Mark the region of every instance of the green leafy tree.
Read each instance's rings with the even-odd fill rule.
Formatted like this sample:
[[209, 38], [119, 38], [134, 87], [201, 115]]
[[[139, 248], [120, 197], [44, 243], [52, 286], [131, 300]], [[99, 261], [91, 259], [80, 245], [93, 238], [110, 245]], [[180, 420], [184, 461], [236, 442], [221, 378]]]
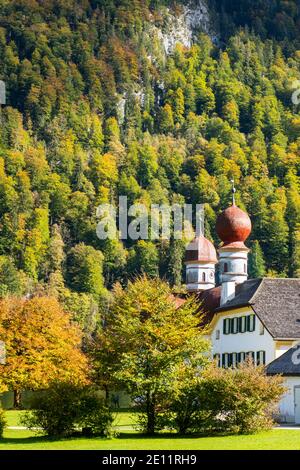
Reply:
[[152, 434], [162, 426], [161, 418], [166, 410], [165, 406], [169, 396], [175, 393], [174, 384], [180, 389], [180, 381], [177, 381], [181, 370], [190, 360], [194, 366], [194, 372], [205, 364], [207, 359], [204, 353], [207, 352], [208, 345], [199, 327], [200, 318], [197, 306], [191, 298], [181, 308], [177, 308], [175, 301], [167, 284], [159, 279], [150, 280], [145, 277], [141, 277], [134, 282], [130, 282], [126, 290], [117, 287], [114, 292], [114, 299], [105, 328], [99, 335], [96, 343], [95, 354], [99, 377], [107, 383], [111, 374], [115, 381], [127, 389], [136, 404], [140, 414], [140, 424], [148, 434]]
[[161, 109], [160, 114], [160, 128], [161, 132], [166, 133], [166, 134], [170, 132], [174, 129], [174, 119], [173, 112], [172, 108], [170, 104], [166, 103]]
[[129, 250], [129, 268], [131, 273], [135, 276], [139, 274], [144, 273], [151, 277], [155, 277], [158, 276], [159, 270], [159, 260], [158, 251], [156, 245], [152, 242], [143, 240], [139, 240], [134, 249]]
[[67, 259], [67, 279], [74, 289], [80, 292], [92, 293], [95, 297], [99, 297], [104, 292], [103, 273], [103, 254], [99, 251], [90, 246], [86, 246], [85, 244], [81, 243], [72, 248], [69, 253]]

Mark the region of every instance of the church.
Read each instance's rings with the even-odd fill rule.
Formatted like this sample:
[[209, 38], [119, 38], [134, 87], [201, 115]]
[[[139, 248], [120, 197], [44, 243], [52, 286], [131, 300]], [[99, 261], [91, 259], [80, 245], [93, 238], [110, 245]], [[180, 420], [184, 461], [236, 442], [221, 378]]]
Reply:
[[[250, 250], [246, 247], [245, 242], [251, 233], [251, 221], [248, 215], [236, 206], [233, 195], [233, 204], [219, 215], [216, 225], [216, 231], [222, 242], [217, 251], [211, 242], [202, 235], [198, 236], [187, 246], [185, 259], [187, 292], [196, 293], [207, 324], [212, 346], [212, 355], [221, 367], [227, 368], [236, 366], [250, 356], [256, 365], [265, 365], [267, 374], [279, 373], [285, 376], [286, 393], [281, 401], [278, 420], [287, 423], [300, 424], [300, 347], [296, 346], [300, 343], [300, 279], [272, 278], [248, 279], [248, 254]], [[215, 282], [217, 264], [219, 275], [219, 286]]]

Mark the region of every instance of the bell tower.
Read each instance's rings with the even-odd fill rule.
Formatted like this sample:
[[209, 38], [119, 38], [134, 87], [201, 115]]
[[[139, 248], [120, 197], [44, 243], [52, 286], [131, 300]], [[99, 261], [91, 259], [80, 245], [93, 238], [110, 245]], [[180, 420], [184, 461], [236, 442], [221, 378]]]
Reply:
[[204, 210], [201, 211], [200, 218], [200, 226], [198, 231], [199, 235], [187, 246], [185, 259], [186, 269], [186, 280], [187, 290], [191, 292], [198, 292], [210, 289], [215, 287], [215, 266], [217, 263], [217, 256], [216, 251], [212, 243], [208, 239], [204, 237]]
[[219, 255], [220, 277], [221, 283], [228, 282], [242, 283], [248, 279], [248, 254], [250, 250], [246, 247], [244, 243], [251, 233], [251, 221], [249, 217], [246, 213], [236, 206], [235, 201], [235, 192], [234, 181], [232, 181], [233, 185], [232, 191], [233, 195], [233, 202], [231, 206], [221, 213], [218, 217], [216, 225], [216, 230], [219, 237], [223, 242], [218, 250]]
[[203, 291], [215, 287], [215, 266], [217, 263], [217, 257], [215, 248], [210, 241], [201, 235], [193, 240], [188, 246], [186, 250], [185, 265], [186, 263], [186, 282], [188, 291]]

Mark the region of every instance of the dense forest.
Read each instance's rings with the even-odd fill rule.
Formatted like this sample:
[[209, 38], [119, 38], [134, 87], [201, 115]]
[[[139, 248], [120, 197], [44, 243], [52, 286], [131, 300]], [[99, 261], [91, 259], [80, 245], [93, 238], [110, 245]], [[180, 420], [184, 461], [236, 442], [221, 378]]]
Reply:
[[8, 103], [1, 110], [0, 153], [0, 295], [40, 292], [57, 296], [87, 331], [93, 328], [99, 303], [109, 301], [109, 290], [116, 281], [123, 283], [140, 272], [165, 277], [172, 285], [179, 286], [183, 279], [184, 242], [176, 240], [126, 242], [98, 239], [96, 233], [96, 207], [103, 202], [117, 204], [119, 195], [126, 195], [130, 203], [204, 203], [206, 211], [206, 235], [218, 244], [214, 228], [217, 213], [229, 204], [231, 196], [231, 178], [236, 180], [238, 205], [249, 212], [254, 227], [248, 245], [252, 247], [250, 276], [300, 277], [300, 206], [299, 183], [300, 157], [300, 106], [292, 102], [295, 81], [300, 80], [300, 1], [208, 1], [208, 8], [213, 21], [211, 35], [198, 30], [190, 47], [179, 43], [167, 54], [160, 36], [166, 33], [170, 15], [180, 16], [185, 3], [157, 0], [0, 0], [0, 78], [6, 82]]

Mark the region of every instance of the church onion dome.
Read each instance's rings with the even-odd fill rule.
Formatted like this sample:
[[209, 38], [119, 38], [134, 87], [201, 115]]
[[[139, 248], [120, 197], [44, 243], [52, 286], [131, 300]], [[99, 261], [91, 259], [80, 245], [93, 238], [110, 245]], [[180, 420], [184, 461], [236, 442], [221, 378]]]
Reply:
[[198, 236], [187, 246], [186, 250], [185, 263], [197, 263], [214, 264], [218, 263], [216, 251], [212, 243], [207, 239], [203, 236]]
[[235, 249], [238, 248], [245, 248], [244, 241], [249, 237], [252, 228], [251, 221], [248, 215], [234, 204], [230, 207], [225, 210], [218, 216], [216, 226], [216, 230], [220, 239], [223, 241], [223, 247], [227, 247]]

